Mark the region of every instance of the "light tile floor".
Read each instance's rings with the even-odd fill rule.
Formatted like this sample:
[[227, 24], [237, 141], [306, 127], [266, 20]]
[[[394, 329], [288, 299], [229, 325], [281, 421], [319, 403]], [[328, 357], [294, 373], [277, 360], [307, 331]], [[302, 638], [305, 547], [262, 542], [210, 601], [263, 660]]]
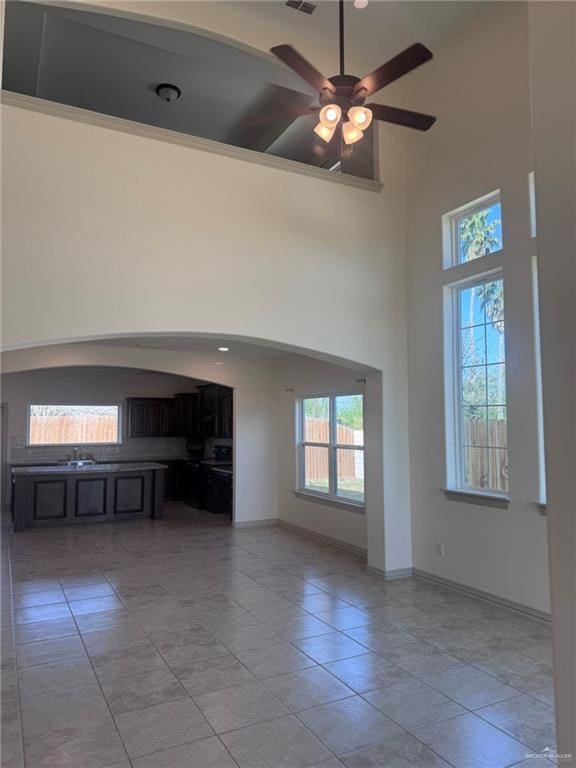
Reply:
[[535, 764], [534, 754], [555, 747], [549, 626], [414, 578], [388, 582], [367, 574], [360, 558], [281, 528], [230, 529], [212, 516], [171, 505], [165, 520], [34, 530], [5, 535], [2, 579], [2, 768], [343, 768], [498, 768]]

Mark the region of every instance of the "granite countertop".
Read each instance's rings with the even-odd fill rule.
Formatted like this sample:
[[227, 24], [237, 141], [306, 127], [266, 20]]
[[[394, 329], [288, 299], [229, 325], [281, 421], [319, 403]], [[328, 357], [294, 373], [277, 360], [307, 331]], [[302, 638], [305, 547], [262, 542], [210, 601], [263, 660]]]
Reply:
[[233, 475], [233, 469], [230, 467], [214, 467], [212, 470], [213, 473], [216, 473], [232, 477]]
[[87, 465], [76, 467], [65, 464], [53, 465], [45, 465], [18, 467], [12, 467], [12, 475], [62, 474], [101, 473], [116, 473], [164, 469], [166, 465], [155, 462], [136, 462], [134, 463], [112, 463]]
[[[96, 463], [100, 465], [108, 464], [135, 463], [141, 464], [142, 463], [157, 462], [161, 463], [173, 461], [190, 461], [190, 455], [175, 455], [134, 456], [114, 456], [107, 459], [103, 458], [99, 458], [95, 459]], [[44, 460], [12, 461], [8, 463], [14, 468], [19, 467], [34, 467], [64, 465], [67, 459], [55, 459], [53, 458]]]

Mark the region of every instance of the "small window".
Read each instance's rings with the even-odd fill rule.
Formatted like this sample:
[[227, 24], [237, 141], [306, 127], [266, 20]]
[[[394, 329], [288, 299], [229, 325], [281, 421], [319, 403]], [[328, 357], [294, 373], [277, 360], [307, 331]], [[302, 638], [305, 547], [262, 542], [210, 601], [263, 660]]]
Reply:
[[300, 437], [299, 442], [300, 464], [299, 491], [335, 498], [354, 504], [363, 505], [365, 497], [364, 453], [363, 398], [361, 394], [327, 395], [302, 399], [299, 404], [300, 420]]
[[501, 250], [503, 246], [501, 201], [497, 193], [444, 216], [445, 232], [445, 268], [469, 262]]
[[447, 441], [455, 448], [454, 467], [449, 467], [449, 484], [460, 489], [481, 490], [505, 495], [508, 491], [508, 457], [504, 301], [504, 283], [502, 277], [493, 276], [452, 288], [450, 298], [452, 302], [453, 332], [450, 346], [453, 360], [448, 362], [449, 372], [453, 372], [455, 394], [450, 400], [448, 419], [454, 422], [448, 427], [454, 439]]
[[70, 445], [119, 443], [120, 439], [119, 418], [120, 410], [118, 405], [29, 405], [28, 440], [29, 445]]

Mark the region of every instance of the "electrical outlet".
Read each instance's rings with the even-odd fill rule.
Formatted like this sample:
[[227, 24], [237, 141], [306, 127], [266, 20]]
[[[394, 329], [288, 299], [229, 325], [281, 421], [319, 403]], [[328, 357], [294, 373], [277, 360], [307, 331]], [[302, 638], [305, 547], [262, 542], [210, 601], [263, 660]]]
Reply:
[[439, 541], [434, 542], [434, 547], [435, 555], [440, 557], [444, 557], [445, 555], [445, 550], [444, 543]]

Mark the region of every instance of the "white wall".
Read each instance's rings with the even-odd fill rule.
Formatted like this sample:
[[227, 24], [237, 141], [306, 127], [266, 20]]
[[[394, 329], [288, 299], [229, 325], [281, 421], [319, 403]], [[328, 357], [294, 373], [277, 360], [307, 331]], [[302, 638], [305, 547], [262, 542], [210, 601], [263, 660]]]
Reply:
[[178, 458], [186, 455], [186, 439], [182, 437], [148, 438], [131, 438], [128, 434], [128, 415], [125, 401], [127, 397], [171, 397], [177, 393], [195, 391], [196, 381], [185, 378], [154, 372], [115, 368], [60, 368], [2, 375], [2, 401], [8, 404], [8, 461], [12, 463], [66, 458], [70, 452], [70, 446], [27, 446], [28, 405], [33, 404], [74, 404], [121, 405], [121, 444], [111, 446], [91, 446], [86, 448], [87, 452], [94, 453], [100, 458]]
[[576, 765], [576, 486], [574, 470], [576, 463], [576, 314], [574, 300], [576, 293], [576, 133], [576, 7], [570, 3], [533, 2], [529, 5], [530, 54], [535, 155], [541, 323], [542, 327], [544, 412], [546, 429], [547, 478], [554, 651], [556, 674], [556, 706], [558, 733], [558, 753], [571, 753], [572, 759], [558, 761], [565, 765]]
[[387, 145], [386, 190], [379, 194], [197, 150], [5, 105], [3, 109], [3, 183], [10, 194], [4, 195], [4, 281], [10, 288], [4, 298], [4, 343], [7, 347], [148, 332], [204, 332], [270, 339], [377, 366], [384, 360], [382, 336], [366, 330], [394, 319], [386, 299], [396, 295], [392, 285], [403, 246], [403, 200], [396, 195], [403, 171], [400, 139]]
[[[526, 6], [521, 3], [498, 3], [487, 9], [438, 52], [433, 62], [414, 76], [411, 89], [398, 94], [407, 106], [416, 99], [423, 109], [439, 116], [425, 144], [417, 135], [409, 146], [409, 369], [410, 447], [414, 560], [415, 568], [545, 611], [549, 610], [546, 522], [538, 513], [538, 471], [536, 437], [536, 405], [531, 287], [531, 259], [535, 254], [535, 242], [530, 239], [527, 175], [533, 169]], [[505, 281], [508, 367], [510, 505], [507, 510], [451, 501], [444, 496], [445, 478], [443, 393], [443, 327], [442, 286], [448, 279], [442, 268], [442, 215], [499, 188], [502, 196], [504, 249], [501, 255]], [[434, 541], [445, 543], [445, 558], [434, 555]]]
[[277, 450], [275, 426], [275, 381], [270, 364], [266, 361], [248, 361], [230, 358], [225, 365], [214, 367], [211, 351], [174, 351], [100, 346], [92, 344], [70, 344], [9, 352], [4, 355], [3, 372], [7, 373], [65, 366], [117, 366], [169, 373], [224, 384], [234, 388], [235, 427], [234, 444], [235, 472], [235, 522], [240, 524], [274, 519], [278, 517]]

